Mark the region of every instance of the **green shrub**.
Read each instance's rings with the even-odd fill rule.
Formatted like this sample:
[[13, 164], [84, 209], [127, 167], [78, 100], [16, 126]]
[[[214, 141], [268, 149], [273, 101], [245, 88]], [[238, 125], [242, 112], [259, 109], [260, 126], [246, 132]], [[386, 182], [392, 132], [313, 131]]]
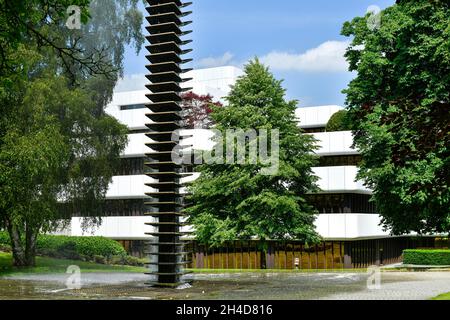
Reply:
[[403, 264], [422, 265], [450, 265], [450, 250], [416, 249], [409, 249], [403, 251]]
[[107, 264], [107, 260], [104, 256], [98, 255], [94, 255], [93, 259], [95, 263], [102, 264]]
[[0, 252], [8, 252], [6, 253], [12, 252], [12, 250], [11, 246], [6, 244], [1, 244], [0, 242]]
[[0, 231], [0, 244], [3, 245], [10, 245], [11, 243], [10, 244], [10, 239], [8, 233], [5, 231]]
[[125, 257], [124, 262], [125, 265], [134, 266], [144, 266], [146, 261], [148, 260], [144, 259], [141, 259], [133, 256], [129, 256], [129, 255]]
[[346, 131], [351, 130], [350, 124], [348, 119], [347, 116], [347, 111], [345, 110], [340, 110], [332, 115], [328, 122], [326, 126], [326, 131], [328, 132], [341, 131]]
[[115, 265], [122, 265], [126, 264], [124, 262], [124, 256], [120, 255], [121, 256], [113, 256], [109, 258], [108, 263], [108, 264]]
[[[124, 265], [137, 266], [143, 266], [146, 260], [127, 255], [126, 251], [117, 241], [102, 237], [77, 237], [67, 236], [45, 235], [39, 235], [37, 243], [37, 253], [40, 255], [62, 259], [71, 259], [76, 260], [91, 261], [102, 264]], [[2, 251], [10, 250], [10, 241], [9, 236], [6, 232], [0, 231], [0, 250], [5, 249]]]
[[[105, 258], [113, 256], [125, 256], [127, 255], [125, 250], [117, 241], [102, 237], [77, 237], [67, 236], [45, 235], [39, 235], [37, 243], [37, 253], [43, 255], [57, 258], [82, 259], [93, 260], [95, 256], [101, 256]], [[9, 235], [5, 232], [0, 232], [0, 244], [10, 245]]]
[[38, 249], [40, 254], [43, 255], [51, 257], [59, 258], [63, 258], [77, 260], [81, 260], [81, 255], [77, 251], [76, 243], [73, 241], [67, 241], [58, 246], [50, 248], [44, 247], [40, 247], [42, 248]]
[[139, 266], [144, 266], [146, 261], [148, 261], [146, 259], [142, 259], [132, 256], [126, 255], [128, 256], [113, 256], [108, 260], [108, 264], [115, 265], [120, 265]]

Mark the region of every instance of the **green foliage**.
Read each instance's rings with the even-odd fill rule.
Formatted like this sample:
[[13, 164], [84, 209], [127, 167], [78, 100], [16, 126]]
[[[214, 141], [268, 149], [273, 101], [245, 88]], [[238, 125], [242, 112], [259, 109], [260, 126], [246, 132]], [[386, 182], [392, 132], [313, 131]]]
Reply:
[[59, 259], [39, 256], [36, 258], [37, 262], [37, 267], [18, 268], [12, 267], [12, 255], [9, 253], [4, 253], [0, 252], [0, 276], [10, 275], [39, 274], [62, 274], [66, 273], [68, 267], [72, 265], [78, 265], [83, 273], [95, 272], [99, 273], [112, 272], [125, 272], [129, 273], [131, 272], [142, 273], [147, 272], [145, 268], [133, 266], [115, 265], [108, 264], [108, 265], [97, 264], [95, 263], [77, 260]]
[[[0, 1], [0, 21], [2, 25], [0, 32], [0, 114], [0, 212], [0, 228], [5, 228], [11, 234], [15, 265], [34, 265], [35, 240], [38, 233], [52, 231], [61, 226], [60, 217], [58, 201], [64, 201], [69, 209], [85, 216], [94, 215], [83, 220], [84, 226], [100, 223], [101, 204], [114, 171], [119, 163], [119, 157], [127, 142], [127, 128], [105, 113], [105, 108], [112, 98], [112, 92], [118, 77], [122, 74], [125, 45], [132, 45], [139, 51], [144, 39], [141, 32], [142, 16], [137, 7], [138, 0], [23, 1]], [[64, 25], [67, 18], [66, 10], [69, 5], [79, 5], [82, 10], [82, 30], [70, 30]]]
[[285, 91], [278, 80], [256, 59], [245, 66], [245, 74], [239, 78], [228, 97], [228, 105], [224, 107], [214, 107], [211, 116], [216, 124], [215, 128], [225, 135], [226, 129], [278, 129], [280, 133], [279, 169], [271, 175], [265, 175], [260, 172], [267, 165], [250, 163], [247, 156], [243, 164], [205, 164], [197, 168], [201, 175], [189, 188], [191, 195], [188, 200], [192, 203], [186, 210], [189, 215], [189, 222], [195, 226], [195, 234], [199, 242], [211, 245], [219, 245], [228, 240], [257, 238], [261, 240], [294, 238], [310, 242], [318, 241], [319, 237], [314, 229], [315, 210], [304, 200], [305, 194], [315, 189], [315, 179], [310, 168], [315, 164], [316, 159], [312, 154], [314, 147], [314, 139], [309, 135], [304, 135], [297, 125], [295, 114], [297, 102], [284, 100]]
[[0, 231], [0, 244], [5, 245], [9, 245], [11, 244], [10, 239], [10, 238], [7, 232], [3, 231]]
[[149, 260], [136, 257], [129, 255], [118, 255], [116, 256], [112, 256], [107, 259], [107, 263], [111, 265], [123, 265], [134, 266], [138, 267], [141, 266], [145, 266], [145, 263]]
[[[75, 80], [80, 73], [87, 77], [93, 74], [103, 74], [115, 79], [117, 73], [122, 74], [124, 49], [126, 45], [133, 45], [138, 53], [143, 43], [144, 39], [141, 29], [143, 16], [138, 7], [139, 0], [119, 0], [115, 1], [105, 0], [22, 0], [14, 1], [0, 0], [0, 23], [2, 27], [0, 31], [0, 74], [20, 72], [15, 61], [10, 55], [23, 44], [35, 43], [43, 50], [49, 49], [51, 55], [60, 58], [61, 68]], [[67, 10], [70, 5], [77, 5], [81, 10], [81, 30], [69, 30], [65, 24], [69, 16]]]
[[95, 263], [102, 264], [106, 264], [106, 260], [107, 261], [105, 257], [100, 255], [95, 255], [93, 256], [93, 260]]
[[[147, 261], [148, 263], [148, 260], [128, 255], [124, 256], [120, 256], [122, 257], [122, 262], [118, 264], [124, 265], [133, 266], [144, 266]], [[109, 263], [111, 263], [110, 261]]]
[[326, 126], [326, 131], [328, 132], [343, 131], [351, 130], [350, 124], [348, 123], [347, 114], [348, 112], [345, 110], [340, 110], [331, 116]]
[[89, 259], [94, 258], [97, 256], [107, 257], [117, 255], [126, 255], [124, 248], [116, 241], [107, 238], [99, 237], [77, 237], [61, 236], [43, 235], [38, 238], [38, 252], [45, 249], [54, 251], [55, 252], [63, 251], [72, 248], [78, 255], [86, 257]]
[[[126, 257], [126, 251], [117, 241], [102, 237], [77, 237], [69, 236], [47, 235], [39, 235], [37, 242], [37, 252], [40, 254], [52, 257], [74, 259], [84, 258], [90, 260], [94, 260], [96, 256], [101, 256], [103, 259], [114, 256]], [[0, 232], [0, 244], [9, 245], [11, 242], [7, 232]]]
[[450, 89], [450, 10], [448, 1], [420, 1], [402, 1], [382, 11], [380, 28], [371, 32], [367, 26], [367, 17], [358, 17], [345, 24], [342, 30], [343, 35], [354, 37], [346, 55], [351, 71], [357, 71], [357, 76], [345, 91], [350, 121], [355, 134], [355, 142], [363, 157], [359, 175], [374, 192], [373, 197], [384, 226], [397, 234], [413, 232], [421, 233], [450, 232]]
[[[91, 99], [94, 93], [86, 88], [70, 88], [66, 78], [46, 72], [36, 79], [14, 82], [15, 96], [11, 96], [11, 91], [4, 91], [5, 95], [0, 95], [0, 101], [5, 102], [0, 123], [2, 138], [0, 145], [0, 184], [4, 187], [0, 188], [0, 223], [17, 235], [16, 239], [23, 239], [20, 234], [34, 234], [51, 231], [60, 223], [61, 216], [59, 212], [58, 198], [63, 196], [65, 200], [78, 204], [79, 212], [87, 212], [89, 207], [95, 212], [96, 206], [104, 196], [115, 167], [118, 163], [118, 158], [126, 143], [126, 128], [108, 115], [98, 112], [98, 104]], [[28, 49], [20, 48], [19, 54], [30, 54]], [[10, 105], [17, 106], [13, 110]]]
[[[11, 54], [20, 47], [20, 44], [38, 42], [40, 46], [56, 48], [56, 44], [62, 38], [50, 36], [46, 30], [56, 28], [64, 23], [67, 18], [66, 10], [71, 5], [78, 5], [81, 9], [81, 20], [85, 23], [89, 16], [88, 10], [89, 0], [20, 0], [16, 1], [0, 0], [0, 22], [2, 26], [0, 30], [0, 74], [13, 73], [17, 73], [17, 61], [12, 58]], [[65, 50], [57, 50], [62, 54]], [[66, 49], [64, 45], [61, 49]], [[69, 48], [66, 53], [70, 52]]]
[[0, 252], [6, 252], [8, 253], [12, 251], [12, 247], [10, 245], [2, 244], [0, 242]]
[[450, 266], [450, 250], [431, 250], [421, 249], [417, 250], [409, 249], [403, 251], [403, 264], [422, 265], [443, 265]]
[[432, 300], [450, 300], [450, 292], [448, 293], [447, 293], [439, 295], [438, 296], [433, 298]]
[[123, 65], [125, 49], [128, 46], [133, 47], [138, 54], [145, 40], [142, 30], [143, 19], [143, 15], [138, 6], [139, 0], [117, 0], [113, 1], [107, 0], [90, 0], [88, 10], [89, 14], [89, 18], [79, 32], [81, 36], [79, 45], [85, 50], [84, 56], [88, 56], [97, 52], [100, 48], [105, 57], [117, 71], [117, 75], [123, 76]]

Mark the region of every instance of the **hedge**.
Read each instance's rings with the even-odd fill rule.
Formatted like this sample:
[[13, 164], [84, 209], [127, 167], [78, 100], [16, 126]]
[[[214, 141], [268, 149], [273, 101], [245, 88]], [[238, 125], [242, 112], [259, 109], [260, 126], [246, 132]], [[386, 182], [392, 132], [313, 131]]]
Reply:
[[4, 231], [0, 231], [0, 244], [6, 245], [10, 245], [10, 239], [8, 233]]
[[[39, 235], [37, 242], [37, 253], [39, 254], [56, 257], [71, 258], [75, 259], [82, 258], [92, 259], [96, 256], [110, 257], [115, 256], [126, 256], [127, 254], [124, 248], [116, 241], [102, 237], [78, 237], [68, 236], [46, 235]], [[0, 232], [0, 244], [10, 245], [9, 235], [5, 232]]]
[[450, 250], [445, 250], [441, 249], [439, 250], [429, 249], [431, 250], [423, 249], [408, 249], [403, 251], [403, 264], [422, 265], [450, 265]]

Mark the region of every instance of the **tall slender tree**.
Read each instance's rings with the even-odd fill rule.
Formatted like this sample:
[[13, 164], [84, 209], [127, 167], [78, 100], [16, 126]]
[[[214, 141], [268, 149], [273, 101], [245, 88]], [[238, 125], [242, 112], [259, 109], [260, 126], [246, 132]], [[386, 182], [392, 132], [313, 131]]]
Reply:
[[[271, 175], [261, 173], [267, 164], [251, 162], [248, 156], [243, 164], [228, 163], [204, 164], [198, 168], [202, 175], [189, 187], [191, 195], [188, 199], [192, 203], [186, 210], [189, 215], [189, 220], [194, 226], [197, 240], [208, 245], [218, 246], [229, 240], [243, 239], [245, 240], [258, 239], [261, 244], [261, 266], [266, 267], [266, 254], [269, 240], [295, 239], [307, 242], [314, 242], [320, 240], [314, 229], [315, 211], [305, 200], [305, 194], [315, 189], [316, 178], [312, 173], [311, 168], [316, 161], [311, 151], [315, 150], [313, 137], [302, 134], [295, 116], [297, 101], [286, 101], [284, 97], [285, 93], [280, 81], [275, 79], [268, 69], [256, 59], [245, 66], [245, 74], [238, 79], [227, 98], [228, 106], [219, 108], [214, 107], [211, 116], [215, 124], [214, 128], [226, 135], [226, 129], [275, 129], [279, 130], [279, 169]], [[247, 140], [247, 148], [251, 142]], [[220, 145], [223, 141], [218, 139]]]

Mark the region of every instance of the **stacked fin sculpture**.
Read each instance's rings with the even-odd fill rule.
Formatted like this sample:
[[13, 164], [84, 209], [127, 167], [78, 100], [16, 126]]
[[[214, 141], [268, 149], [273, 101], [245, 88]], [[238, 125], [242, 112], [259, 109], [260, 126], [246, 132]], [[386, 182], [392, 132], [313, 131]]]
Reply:
[[146, 194], [150, 199], [145, 203], [149, 216], [153, 217], [153, 221], [146, 224], [154, 227], [154, 232], [146, 234], [153, 236], [155, 240], [150, 243], [150, 274], [152, 278], [148, 283], [153, 286], [174, 287], [183, 284], [184, 266], [189, 263], [186, 258], [188, 254], [184, 248], [181, 216], [182, 218], [183, 197], [180, 193], [181, 179], [184, 175], [182, 171], [182, 166], [173, 161], [172, 153], [179, 144], [179, 140], [183, 137], [175, 138], [178, 129], [182, 129], [181, 100], [180, 94], [190, 88], [181, 89], [181, 83], [190, 80], [182, 78], [182, 74], [190, 70], [181, 68], [183, 64], [192, 60], [183, 60], [182, 56], [191, 51], [182, 48], [192, 40], [183, 40], [182, 37], [192, 32], [181, 29], [192, 22], [181, 20], [192, 12], [184, 10], [192, 3], [183, 3], [178, 0], [147, 0], [148, 25], [147, 47], [149, 64], [146, 66], [150, 73], [147, 77], [150, 82], [147, 86], [150, 92], [147, 96], [150, 102], [147, 106], [150, 111], [146, 116], [152, 121], [146, 125], [149, 129], [147, 136], [153, 141], [146, 145], [152, 149], [147, 155], [146, 165], [146, 175], [152, 178], [152, 183], [146, 184], [155, 191]]

